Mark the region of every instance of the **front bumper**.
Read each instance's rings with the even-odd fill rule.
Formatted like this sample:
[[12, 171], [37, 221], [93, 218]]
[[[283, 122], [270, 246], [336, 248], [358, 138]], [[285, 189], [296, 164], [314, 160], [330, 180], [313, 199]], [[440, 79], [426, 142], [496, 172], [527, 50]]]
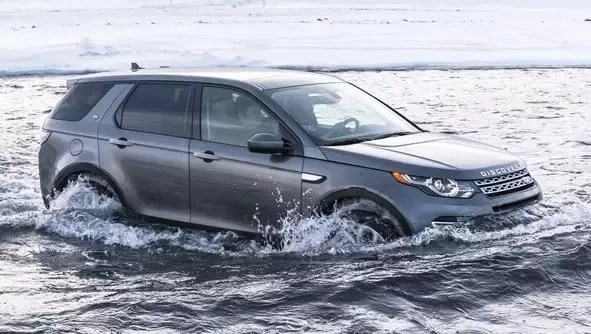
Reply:
[[543, 199], [542, 191], [536, 181], [535, 186], [526, 190], [495, 198], [490, 198], [482, 193], [477, 193], [468, 199], [446, 198], [428, 195], [416, 187], [401, 185], [397, 184], [386, 190], [386, 194], [393, 201], [395, 206], [408, 222], [413, 233], [417, 233], [428, 227], [440, 225], [450, 225], [469, 218], [503, 213], [527, 206], [540, 201]]

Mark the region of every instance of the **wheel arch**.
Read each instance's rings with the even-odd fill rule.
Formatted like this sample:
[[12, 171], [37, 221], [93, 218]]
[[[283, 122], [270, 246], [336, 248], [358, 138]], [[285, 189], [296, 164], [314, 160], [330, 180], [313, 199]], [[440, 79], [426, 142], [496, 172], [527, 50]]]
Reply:
[[56, 176], [52, 185], [51, 197], [54, 196], [65, 187], [72, 178], [84, 174], [94, 174], [106, 181], [116, 194], [119, 200], [123, 206], [126, 206], [125, 199], [118, 185], [110, 174], [94, 164], [86, 163], [78, 163], [69, 166], [61, 170]]
[[382, 207], [393, 215], [400, 223], [406, 235], [412, 235], [413, 231], [408, 221], [397, 208], [393, 204], [378, 193], [369, 190], [364, 188], [356, 187], [336, 190], [327, 194], [316, 204], [315, 209], [316, 213], [330, 213], [335, 204], [348, 199], [363, 199], [372, 201]]

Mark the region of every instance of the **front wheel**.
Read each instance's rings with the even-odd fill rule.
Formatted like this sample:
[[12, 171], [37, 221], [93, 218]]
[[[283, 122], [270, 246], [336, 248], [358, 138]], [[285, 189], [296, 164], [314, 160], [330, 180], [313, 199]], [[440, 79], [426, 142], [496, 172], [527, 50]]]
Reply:
[[362, 238], [376, 241], [373, 233], [377, 234], [383, 241], [388, 242], [406, 236], [405, 230], [402, 222], [386, 209], [372, 201], [364, 199], [345, 199], [337, 202], [333, 212], [337, 213], [342, 218], [348, 217], [355, 222], [369, 228], [369, 231], [364, 231]]

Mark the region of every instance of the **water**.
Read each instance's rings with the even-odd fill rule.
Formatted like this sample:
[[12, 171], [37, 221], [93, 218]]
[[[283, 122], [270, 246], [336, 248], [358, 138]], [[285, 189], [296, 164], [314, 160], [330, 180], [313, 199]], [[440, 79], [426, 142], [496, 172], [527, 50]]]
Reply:
[[429, 130], [452, 132], [505, 147], [525, 157], [535, 177], [540, 181], [546, 196], [543, 204], [505, 216], [468, 223], [464, 226], [425, 231], [419, 235], [376, 246], [356, 240], [355, 225], [335, 217], [287, 221], [289, 246], [280, 252], [230, 234], [219, 234], [148, 224], [144, 220], [119, 214], [119, 204], [89, 193], [82, 185], [73, 185], [50, 212], [44, 209], [39, 194], [36, 160], [37, 134], [45, 113], [65, 91], [65, 77], [0, 78], [0, 331], [63, 333], [135, 332], [262, 333], [306, 332], [311, 333], [591, 333], [591, 134], [591, 70], [580, 69], [548, 70], [446, 71], [344, 73], [340, 75], [370, 90]]

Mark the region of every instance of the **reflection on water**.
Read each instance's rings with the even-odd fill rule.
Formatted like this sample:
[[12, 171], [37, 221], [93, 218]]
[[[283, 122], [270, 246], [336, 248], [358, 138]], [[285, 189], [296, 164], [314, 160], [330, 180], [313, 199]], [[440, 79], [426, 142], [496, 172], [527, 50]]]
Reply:
[[0, 331], [77, 332], [141, 331], [174, 332], [256, 333], [318, 332], [331, 333], [581, 332], [589, 332], [591, 252], [591, 157], [589, 126], [591, 122], [591, 70], [439, 71], [360, 73], [351, 72], [340, 74], [391, 104], [426, 130], [452, 132], [503, 147], [523, 156], [546, 192], [543, 204], [500, 217], [491, 217], [470, 221], [461, 226], [428, 230], [418, 235], [377, 245], [358, 239], [358, 227], [349, 220], [335, 216], [285, 219], [286, 248], [279, 250], [227, 233], [213, 233], [154, 224], [121, 212], [118, 203], [94, 195], [80, 185], [74, 185], [61, 196], [52, 210], [44, 209], [38, 187], [36, 156], [38, 130], [46, 112], [65, 90], [65, 77], [0, 79], [0, 275]]

